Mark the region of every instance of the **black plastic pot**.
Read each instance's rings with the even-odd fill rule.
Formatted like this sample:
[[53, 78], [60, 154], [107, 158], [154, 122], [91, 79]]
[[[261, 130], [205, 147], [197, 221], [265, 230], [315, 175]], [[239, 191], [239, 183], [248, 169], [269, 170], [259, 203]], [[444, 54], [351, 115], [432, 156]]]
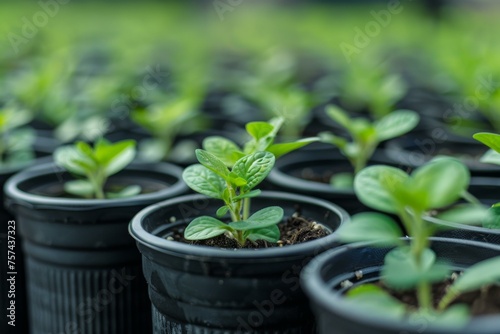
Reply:
[[[312, 301], [313, 308], [318, 324], [319, 334], [399, 334], [403, 333], [414, 334], [420, 333], [433, 334], [499, 334], [500, 316], [476, 317], [463, 329], [450, 329], [436, 328], [423, 317], [406, 322], [393, 320], [374, 312], [365, 312], [354, 304], [346, 302], [343, 296], [345, 289], [341, 287], [341, 282], [349, 280], [356, 285], [379, 280], [379, 273], [384, 261], [384, 257], [391, 248], [374, 248], [366, 244], [346, 246], [324, 253], [313, 260], [303, 271], [301, 277], [301, 284], [305, 291]], [[439, 259], [449, 262], [455, 270], [464, 270], [476, 263], [500, 255], [500, 247], [493, 245], [462, 240], [441, 238], [434, 238], [431, 246]], [[361, 272], [363, 277], [359, 279], [355, 278]]]
[[141, 275], [140, 255], [127, 231], [128, 222], [140, 209], [159, 201], [185, 193], [188, 187], [181, 181], [181, 169], [171, 164], [143, 164], [131, 165], [121, 172], [111, 177], [109, 184], [140, 184], [149, 192], [125, 199], [89, 200], [59, 197], [62, 193], [62, 181], [72, 179], [70, 175], [52, 164], [44, 164], [15, 175], [5, 185], [6, 205], [16, 216], [18, 230], [22, 237], [27, 264], [30, 320], [33, 334], [64, 333], [147, 333], [151, 325], [147, 286]]
[[455, 156], [465, 163], [470, 170], [473, 176], [497, 176], [500, 172], [500, 167], [492, 164], [486, 164], [479, 162], [479, 158], [489, 149], [486, 146], [472, 139], [464, 139], [448, 133], [444, 128], [436, 128], [430, 131], [406, 135], [388, 142], [386, 146], [387, 157], [391, 159], [392, 163], [400, 164], [414, 168], [422, 165], [439, 155]]
[[[500, 245], [500, 229], [492, 229], [484, 228], [480, 226], [466, 225], [440, 219], [433, 217], [425, 217], [425, 220], [438, 225], [445, 230], [439, 233], [439, 236], [450, 238], [455, 238], [490, 243]], [[472, 178], [469, 190], [469, 192], [479, 199], [481, 203], [490, 206], [496, 203], [500, 202], [499, 190], [500, 188], [500, 178], [483, 177]]]
[[[306, 299], [299, 287], [298, 275], [301, 269], [312, 257], [337, 245], [335, 233], [319, 239], [291, 246], [262, 249], [226, 249], [186, 244], [165, 239], [179, 227], [183, 227], [195, 217], [203, 215], [214, 215], [220, 202], [200, 195], [190, 195], [162, 202], [145, 209], [135, 216], [130, 225], [130, 232], [136, 240], [143, 257], [143, 271], [149, 286], [149, 291], [153, 309], [154, 333], [310, 333], [314, 333], [313, 319]], [[261, 196], [252, 199], [252, 211], [271, 205], [282, 206], [287, 217], [299, 210], [303, 216], [313, 219], [327, 227], [333, 232], [348, 219], [347, 213], [342, 209], [328, 202], [309, 197], [277, 192], [262, 192]]]
[[[267, 182], [271, 189], [290, 192], [310, 196], [318, 197], [333, 202], [346, 210], [349, 214], [353, 214], [367, 210], [367, 207], [362, 204], [357, 198], [353, 189], [335, 189], [325, 180], [325, 182], [309, 180], [304, 178], [304, 174], [316, 174], [320, 175], [347, 172], [352, 172], [352, 168], [347, 159], [336, 150], [331, 148], [322, 148], [321, 147], [317, 149], [301, 149], [279, 158], [275, 163], [275, 167], [268, 177]], [[369, 162], [369, 164], [389, 164], [382, 151], [378, 151]]]
[[[51, 161], [49, 156], [44, 158], [38, 158], [27, 164], [8, 168], [4, 168], [0, 170], [0, 207], [0, 254], [2, 259], [4, 259], [0, 268], [0, 306], [2, 310], [9, 309], [11, 300], [15, 302], [15, 328], [8, 324], [14, 317], [7, 318], [7, 321], [2, 321], [0, 325], [1, 333], [9, 333], [7, 328], [14, 329], [19, 333], [29, 333], [29, 328], [26, 285], [25, 260], [22, 251], [22, 243], [17, 224], [15, 222], [15, 218], [4, 207], [4, 196], [3, 187], [6, 181], [16, 173], [27, 167], [37, 164]], [[15, 284], [12, 286], [15, 291], [14, 295], [11, 294], [11, 283], [6, 280], [12, 276], [15, 276]], [[41, 151], [36, 153], [41, 156]], [[6, 313], [10, 315], [10, 310]], [[11, 259], [12, 263], [7, 262]], [[15, 273], [13, 275], [7, 273]]]

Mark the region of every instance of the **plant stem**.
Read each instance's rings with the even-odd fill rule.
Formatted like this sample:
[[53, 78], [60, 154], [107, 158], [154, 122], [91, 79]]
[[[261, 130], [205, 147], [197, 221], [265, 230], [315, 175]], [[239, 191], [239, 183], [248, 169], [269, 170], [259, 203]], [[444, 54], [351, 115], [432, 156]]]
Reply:
[[469, 192], [465, 190], [461, 195], [462, 198], [468, 202], [472, 204], [481, 206], [482, 204], [476, 197]]
[[[425, 223], [421, 218], [422, 216], [422, 212], [418, 210], [414, 210], [411, 214], [414, 224], [414, 234], [413, 239], [411, 243], [412, 253], [414, 257], [416, 264], [421, 268], [423, 264], [422, 261], [423, 252], [428, 248], [429, 244], [428, 235]], [[432, 294], [431, 287], [429, 283], [424, 281], [419, 283], [417, 287], [417, 295], [420, 308], [424, 309], [428, 309], [432, 308]]]
[[247, 220], [250, 214], [250, 205], [251, 203], [250, 198], [245, 198], [243, 201], [243, 220]]
[[417, 295], [418, 299], [419, 307], [423, 309], [431, 309], [432, 307], [432, 298], [431, 287], [429, 283], [427, 282], [422, 282], [418, 284], [417, 289]]

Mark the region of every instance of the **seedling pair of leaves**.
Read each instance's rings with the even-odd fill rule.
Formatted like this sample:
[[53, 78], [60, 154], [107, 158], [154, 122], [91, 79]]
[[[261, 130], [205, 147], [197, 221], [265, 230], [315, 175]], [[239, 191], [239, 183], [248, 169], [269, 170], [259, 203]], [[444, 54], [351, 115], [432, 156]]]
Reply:
[[[378, 120], [371, 122], [365, 118], [350, 118], [343, 110], [336, 106], [331, 105], [326, 108], [327, 114], [337, 123], [346, 130], [352, 139], [351, 143], [346, 139], [333, 134], [329, 132], [320, 133], [320, 137], [323, 142], [331, 144], [337, 147], [346, 157], [352, 165], [355, 174], [365, 167], [378, 145], [382, 142], [402, 135], [410, 131], [415, 128], [419, 121], [419, 117], [417, 113], [407, 110], [401, 110], [395, 111], [385, 116]], [[353, 175], [351, 173], [335, 174], [331, 180], [331, 184], [337, 188], [352, 188]]]
[[285, 121], [283, 117], [272, 118], [269, 122], [251, 122], [246, 125], [246, 130], [249, 135], [250, 139], [241, 147], [234, 142], [226, 138], [218, 136], [213, 136], [206, 138], [203, 142], [203, 149], [209, 152], [224, 163], [226, 166], [230, 167], [234, 165], [236, 161], [249, 154], [261, 151], [271, 152], [277, 158], [319, 140], [319, 138], [315, 137], [305, 138], [291, 142], [281, 143], [275, 143], [276, 137]]
[[217, 210], [217, 217], [222, 218], [229, 212], [231, 217], [231, 222], [227, 224], [220, 220], [209, 216], [203, 216], [195, 219], [185, 228], [184, 237], [188, 240], [200, 240], [212, 238], [225, 233], [236, 240], [243, 247], [247, 241], [265, 240], [271, 242], [279, 241], [280, 234], [277, 224], [282, 220], [283, 210], [279, 207], [273, 206], [262, 209], [250, 216], [250, 198], [260, 195], [260, 190], [254, 188], [261, 183], [273, 168], [275, 161], [275, 156], [271, 152], [258, 151], [244, 156], [237, 160], [230, 170], [223, 162], [214, 155], [204, 150], [199, 149], [195, 151], [199, 163], [188, 167], [183, 171], [183, 179], [191, 189], [210, 197], [222, 200], [225, 204]]
[[[354, 189], [361, 202], [370, 207], [384, 212], [398, 215], [409, 236], [409, 243], [405, 243], [401, 238], [403, 234], [398, 224], [391, 217], [378, 213], [364, 213], [353, 216], [352, 222], [339, 230], [341, 240], [348, 242], [373, 242], [375, 246], [396, 246], [385, 257], [382, 272], [382, 280], [387, 287], [396, 290], [416, 290], [419, 304], [417, 314], [427, 314], [436, 319], [436, 324], [449, 324], [462, 325], [468, 318], [467, 308], [463, 306], [455, 306], [447, 308], [454, 299], [462, 293], [477, 289], [487, 284], [496, 283], [500, 278], [500, 258], [489, 260], [468, 269], [464, 275], [455, 282], [443, 298], [435, 310], [432, 304], [431, 284], [445, 280], [451, 273], [451, 267], [442, 261], [437, 260], [436, 254], [429, 248], [429, 238], [437, 231], [437, 227], [421, 218], [426, 212], [451, 205], [466, 193], [470, 177], [468, 170], [460, 161], [450, 158], [438, 158], [415, 170], [411, 176], [396, 168], [381, 165], [364, 168], [355, 178]], [[374, 285], [368, 284], [352, 290], [348, 295], [355, 302], [370, 301], [367, 305], [377, 305], [393, 316], [401, 319], [407, 312], [407, 307], [380, 288]], [[489, 270], [483, 271], [486, 265]]]
[[54, 159], [56, 164], [64, 168], [69, 172], [82, 179], [65, 182], [64, 189], [67, 193], [80, 197], [101, 199], [108, 198], [122, 198], [136, 195], [141, 192], [141, 187], [137, 185], [129, 185], [117, 192], [105, 192], [104, 187], [109, 176], [116, 174], [123, 169], [134, 159], [136, 152], [134, 140], [125, 140], [115, 143], [111, 143], [104, 139], [100, 139], [95, 143], [93, 148], [88, 144], [84, 142], [78, 142], [74, 145], [64, 146], [57, 149], [54, 153]]
[[32, 115], [28, 111], [10, 106], [6, 106], [0, 109], [0, 167], [6, 167], [18, 165], [28, 162], [34, 158], [34, 153], [32, 147], [34, 140], [34, 134], [32, 130], [28, 128], [20, 128], [32, 119]]

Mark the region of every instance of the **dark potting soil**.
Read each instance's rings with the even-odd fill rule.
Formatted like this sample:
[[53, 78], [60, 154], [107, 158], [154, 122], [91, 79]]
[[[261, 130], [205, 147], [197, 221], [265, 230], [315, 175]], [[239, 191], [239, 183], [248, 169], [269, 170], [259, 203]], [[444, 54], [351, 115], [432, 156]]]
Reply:
[[216, 237], [211, 239], [193, 241], [184, 239], [183, 235], [184, 229], [178, 229], [173, 233], [174, 234], [166, 237], [177, 241], [189, 244], [209, 246], [213, 247], [233, 249], [244, 248], [252, 249], [278, 247], [288, 246], [290, 245], [302, 243], [320, 238], [326, 236], [331, 233], [323, 226], [314, 221], [307, 219], [296, 213], [278, 225], [281, 237], [277, 243], [272, 243], [261, 240], [254, 242], [248, 241], [243, 247], [239, 245], [237, 241], [222, 235]]
[[[450, 305], [459, 304], [464, 304], [468, 305], [472, 316], [491, 315], [500, 315], [500, 285], [490, 285], [480, 290], [472, 291], [461, 295]], [[410, 291], [398, 292], [388, 289], [381, 284], [393, 296], [402, 302], [408, 305], [412, 308], [416, 308], [418, 304], [416, 291]], [[453, 282], [452, 278], [446, 281], [432, 285], [433, 301], [435, 308], [445, 294], [447, 290]]]

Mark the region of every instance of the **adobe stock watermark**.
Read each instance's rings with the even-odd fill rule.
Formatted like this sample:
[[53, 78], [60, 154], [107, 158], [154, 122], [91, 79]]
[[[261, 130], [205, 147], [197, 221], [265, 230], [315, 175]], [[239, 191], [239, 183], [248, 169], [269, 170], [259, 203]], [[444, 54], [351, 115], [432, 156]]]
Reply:
[[246, 0], [214, 0], [212, 4], [218, 16], [221, 21], [224, 21], [224, 17], [226, 12], [232, 12]]
[[50, 19], [57, 15], [61, 6], [70, 2], [70, 0], [41, 0], [36, 3], [41, 9], [33, 14], [31, 17], [23, 16], [21, 19], [21, 27], [19, 33], [16, 33], [11, 31], [6, 35], [15, 54], [18, 54], [21, 46], [29, 43], [32, 39], [36, 37], [40, 29], [44, 28], [49, 23]]
[[[373, 18], [374, 19], [369, 21], [362, 27], [356, 26], [354, 29], [354, 36], [351, 43], [343, 42], [339, 45], [342, 52], [348, 63], [351, 63], [353, 56], [360, 54], [362, 50], [369, 46], [372, 40], [381, 34], [382, 29], [388, 27], [392, 22], [393, 16], [401, 13], [404, 9], [404, 7], [401, 0], [390, 0], [387, 4], [386, 9], [378, 10], [379, 11], [372, 10], [370, 13]], [[413, 0], [404, 0], [407, 2]]]

